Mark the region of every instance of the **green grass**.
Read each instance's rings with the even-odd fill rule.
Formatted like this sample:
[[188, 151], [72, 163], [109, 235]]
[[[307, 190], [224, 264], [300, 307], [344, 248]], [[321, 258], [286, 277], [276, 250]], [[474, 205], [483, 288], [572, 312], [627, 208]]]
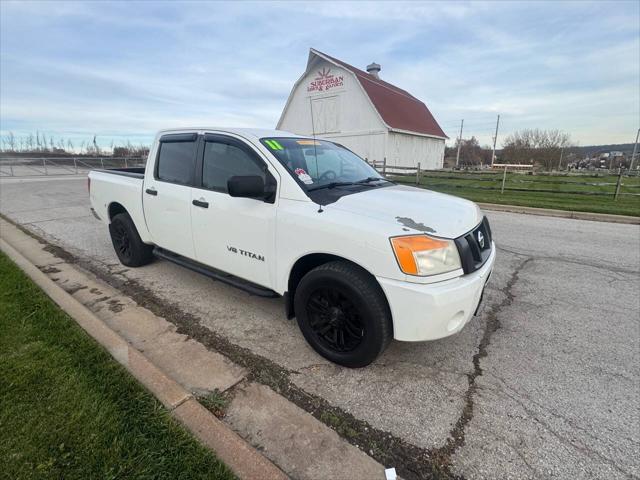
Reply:
[[4, 255], [0, 253], [0, 470], [2, 478], [19, 479], [188, 479], [201, 478], [225, 480], [235, 478], [229, 470], [175, 421], [163, 406], [48, 298]]
[[[442, 172], [428, 172], [427, 176], [421, 178], [420, 187], [458, 196], [479, 202], [601, 213], [640, 216], [640, 196], [628, 195], [620, 195], [616, 202], [613, 198], [617, 176], [611, 175], [576, 176], [556, 175], [537, 175], [507, 174], [504, 194], [500, 193], [502, 173], [473, 174]], [[622, 193], [640, 193], [640, 178], [628, 178], [623, 178]], [[415, 184], [415, 179], [408, 177], [395, 177], [394, 179], [404, 183]], [[589, 195], [573, 192], [588, 192], [605, 193], [608, 195]], [[541, 192], [533, 190], [546, 190]]]
[[220, 392], [216, 388], [216, 390], [212, 392], [207, 395], [199, 396], [198, 400], [203, 406], [209, 410], [218, 417], [222, 417], [225, 413], [230, 401], [230, 400], [225, 394]]

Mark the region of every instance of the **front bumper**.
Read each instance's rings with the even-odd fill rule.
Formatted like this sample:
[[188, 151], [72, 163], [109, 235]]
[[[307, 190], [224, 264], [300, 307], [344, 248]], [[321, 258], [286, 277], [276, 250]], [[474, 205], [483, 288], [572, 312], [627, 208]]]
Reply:
[[493, 243], [490, 256], [481, 268], [472, 273], [453, 279], [431, 284], [419, 284], [383, 278], [377, 278], [387, 297], [393, 319], [394, 339], [402, 341], [419, 341], [434, 340], [452, 335], [460, 331], [473, 316], [476, 311], [486, 283], [492, 271], [495, 260], [495, 246]]

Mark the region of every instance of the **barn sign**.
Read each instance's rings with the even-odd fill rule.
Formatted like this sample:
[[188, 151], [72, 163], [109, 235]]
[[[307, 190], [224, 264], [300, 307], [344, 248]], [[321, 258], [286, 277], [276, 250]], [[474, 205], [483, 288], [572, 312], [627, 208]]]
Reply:
[[344, 83], [344, 78], [342, 75], [338, 76], [331, 75], [331, 69], [326, 67], [316, 73], [318, 74], [307, 86], [307, 92], [319, 92], [326, 91], [338, 87], [342, 87]]

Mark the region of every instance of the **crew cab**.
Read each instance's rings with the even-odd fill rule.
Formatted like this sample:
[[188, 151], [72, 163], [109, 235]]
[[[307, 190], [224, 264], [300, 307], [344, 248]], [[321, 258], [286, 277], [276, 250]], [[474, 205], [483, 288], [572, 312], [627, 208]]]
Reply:
[[396, 183], [384, 177], [361, 158], [338, 143], [271, 130], [211, 128], [167, 129], [158, 133], [151, 148], [145, 168], [94, 170], [89, 173], [89, 196], [94, 214], [107, 224], [113, 245], [122, 265], [140, 267], [159, 257], [260, 296], [284, 297], [287, 317], [295, 318], [306, 340], [319, 354], [336, 363], [350, 367], [366, 366], [380, 355], [392, 339], [414, 342], [439, 339], [459, 332], [475, 314], [496, 258], [489, 222], [476, 204], [463, 199]]

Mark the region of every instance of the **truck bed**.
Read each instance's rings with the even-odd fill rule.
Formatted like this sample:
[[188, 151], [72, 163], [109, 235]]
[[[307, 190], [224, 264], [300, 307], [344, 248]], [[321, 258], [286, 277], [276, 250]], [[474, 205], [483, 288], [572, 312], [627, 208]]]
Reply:
[[113, 214], [111, 207], [115, 205], [116, 210], [124, 208], [133, 220], [143, 241], [151, 244], [151, 238], [146, 227], [143, 206], [144, 167], [133, 167], [131, 168], [95, 169], [89, 172], [89, 182], [91, 206], [98, 217], [108, 224]]

